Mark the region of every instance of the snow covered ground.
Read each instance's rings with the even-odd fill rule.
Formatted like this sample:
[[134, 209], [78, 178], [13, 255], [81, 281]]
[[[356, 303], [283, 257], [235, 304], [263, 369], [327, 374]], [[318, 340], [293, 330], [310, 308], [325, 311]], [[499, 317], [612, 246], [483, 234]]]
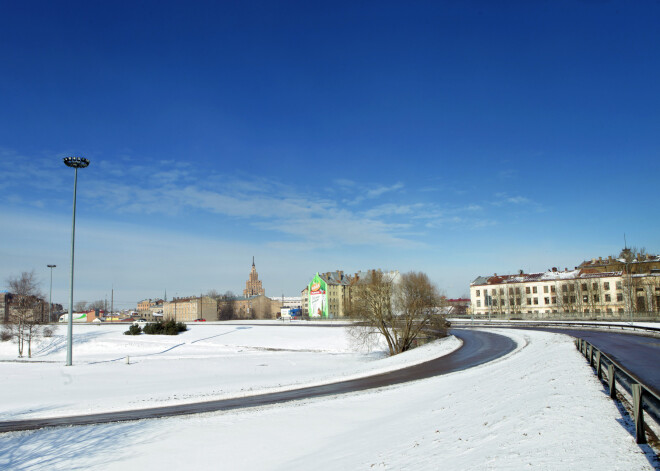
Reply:
[[[135, 422], [0, 434], [0, 469], [133, 469], [330, 470], [346, 469], [473, 470], [564, 469], [623, 470], [654, 469], [659, 465], [649, 447], [635, 445], [628, 421], [612, 402], [568, 337], [552, 333], [500, 330], [517, 341], [519, 349], [502, 359], [465, 371], [378, 390], [252, 409]], [[120, 379], [141, 367], [145, 378], [135, 396], [154, 397], [148, 405], [156, 405], [169, 392], [196, 385], [198, 394], [209, 384], [198, 376], [215, 374], [207, 369], [230, 363], [238, 366], [223, 371], [223, 393], [235, 392], [263, 374], [271, 379], [255, 387], [265, 389], [286, 383], [316, 381], [387, 368], [446, 352], [456, 346], [454, 339], [430, 345], [391, 359], [352, 352], [342, 328], [260, 327], [236, 330], [238, 326], [203, 326], [169, 342], [187, 343], [160, 354], [135, 358], [135, 365], [110, 360], [121, 351], [147, 355], [170, 347], [162, 344], [148, 348], [113, 334], [84, 337], [94, 331], [76, 329], [77, 337], [86, 338], [87, 352], [80, 345], [74, 352], [74, 367], [64, 367], [59, 363], [0, 363], [0, 378], [4, 386], [0, 396], [3, 417], [24, 417], [70, 410], [62, 400], [41, 401], [57, 395], [67, 386], [47, 387], [35, 395], [30, 389], [44, 387], [57, 377], [48, 368], [59, 371], [61, 382], [71, 385], [71, 393], [97, 394], [89, 404], [116, 403], [116, 389], [122, 398], [131, 391]], [[94, 386], [105, 374], [119, 384], [106, 387]], [[42, 359], [58, 358], [63, 354], [56, 346], [48, 353], [44, 349]], [[24, 393], [33, 398], [16, 407], [11, 403]], [[13, 356], [2, 346], [1, 359]], [[206, 368], [195, 368], [196, 361], [206, 363]], [[165, 380], [161, 376], [169, 371], [176, 373]], [[159, 374], [148, 374], [149, 366]], [[285, 381], [271, 381], [281, 376]]]
[[0, 383], [16, 385], [10, 388], [0, 388], [0, 420], [50, 417], [151, 407], [234, 397], [274, 391], [373, 374], [399, 368], [440, 356], [460, 347], [460, 341], [453, 337], [403, 356], [387, 357], [383, 350], [368, 352], [357, 351], [345, 329], [316, 326], [276, 325], [265, 321], [262, 325], [222, 324], [192, 324], [187, 331], [176, 336], [150, 335], [129, 336], [122, 334], [128, 329], [128, 325], [74, 325], [73, 367], [64, 366], [66, 355], [66, 326], [61, 326], [53, 337], [44, 339], [33, 347], [32, 359], [28, 362], [16, 362], [17, 346], [9, 341], [0, 343], [0, 362]]

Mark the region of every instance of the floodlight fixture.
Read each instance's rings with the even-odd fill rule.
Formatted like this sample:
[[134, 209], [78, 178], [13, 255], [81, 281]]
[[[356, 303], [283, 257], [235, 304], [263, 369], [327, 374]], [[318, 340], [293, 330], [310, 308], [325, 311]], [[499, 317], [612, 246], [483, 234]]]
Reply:
[[76, 157], [70, 156], [72, 157], [67, 157], [63, 159], [64, 163], [69, 167], [76, 168], [84, 168], [88, 166], [89, 164], [89, 160], [85, 158], [81, 157]]

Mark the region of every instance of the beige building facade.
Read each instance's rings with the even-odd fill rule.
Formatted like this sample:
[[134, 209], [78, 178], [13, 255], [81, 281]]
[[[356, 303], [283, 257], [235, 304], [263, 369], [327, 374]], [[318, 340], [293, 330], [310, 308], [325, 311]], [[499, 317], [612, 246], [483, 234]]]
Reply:
[[188, 298], [174, 298], [172, 301], [163, 303], [163, 319], [168, 320], [172, 319], [178, 322], [190, 322], [203, 319], [207, 321], [213, 321], [217, 320], [217, 300], [209, 297], [190, 297]]

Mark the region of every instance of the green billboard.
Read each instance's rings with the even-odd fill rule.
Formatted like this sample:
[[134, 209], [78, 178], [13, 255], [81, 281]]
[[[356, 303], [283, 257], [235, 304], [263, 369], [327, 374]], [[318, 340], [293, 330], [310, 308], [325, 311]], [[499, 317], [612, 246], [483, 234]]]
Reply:
[[309, 285], [309, 317], [321, 317], [328, 318], [327, 288], [327, 284], [317, 273]]

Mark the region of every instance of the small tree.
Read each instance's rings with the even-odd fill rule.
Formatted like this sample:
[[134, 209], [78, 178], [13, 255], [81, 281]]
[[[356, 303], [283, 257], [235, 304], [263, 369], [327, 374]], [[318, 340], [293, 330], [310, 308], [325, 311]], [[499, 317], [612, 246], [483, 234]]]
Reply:
[[355, 341], [367, 345], [372, 344], [374, 335], [381, 335], [387, 344], [391, 356], [411, 349], [422, 332], [439, 338], [447, 334], [448, 323], [438, 310], [441, 303], [441, 298], [436, 287], [432, 284], [426, 274], [419, 272], [411, 272], [400, 276], [373, 270], [367, 278], [358, 282], [353, 288], [351, 315], [359, 321], [350, 331]]
[[9, 278], [7, 281], [8, 289], [15, 295], [12, 304], [9, 309], [9, 322], [5, 325], [5, 329], [18, 345], [18, 356], [23, 357], [25, 344], [27, 344], [28, 350], [28, 357], [31, 357], [31, 344], [33, 340], [38, 338], [42, 335], [44, 320], [44, 305], [43, 296], [39, 290], [39, 284], [36, 278], [34, 271], [30, 272], [23, 272], [19, 277]]

